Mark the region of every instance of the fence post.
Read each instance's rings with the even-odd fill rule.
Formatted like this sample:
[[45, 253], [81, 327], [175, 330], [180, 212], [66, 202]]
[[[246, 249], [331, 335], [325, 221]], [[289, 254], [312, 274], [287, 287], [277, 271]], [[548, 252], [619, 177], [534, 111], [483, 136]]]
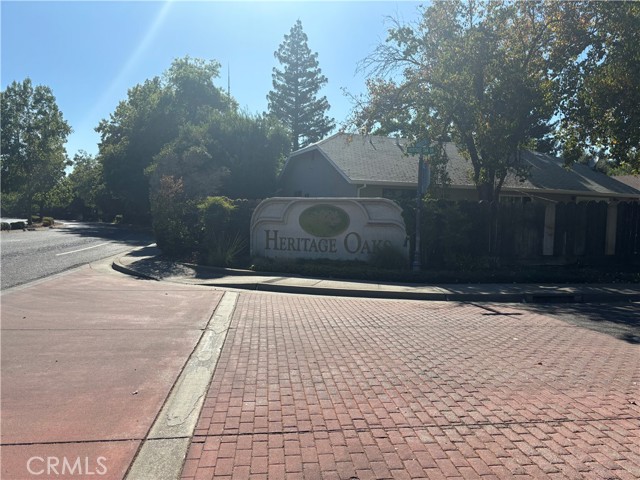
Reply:
[[545, 208], [544, 226], [543, 249], [543, 256], [552, 256], [554, 253], [555, 231], [556, 217], [556, 203], [546, 203]]
[[617, 226], [617, 209], [618, 205], [617, 202], [609, 202], [607, 211], [606, 224], [606, 232], [605, 255], [615, 255], [616, 240]]

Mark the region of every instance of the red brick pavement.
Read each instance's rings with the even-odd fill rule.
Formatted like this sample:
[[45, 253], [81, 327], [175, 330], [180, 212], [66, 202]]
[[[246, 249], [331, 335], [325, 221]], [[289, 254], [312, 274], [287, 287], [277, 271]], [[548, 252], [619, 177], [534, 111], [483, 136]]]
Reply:
[[182, 479], [287, 479], [532, 478], [640, 479], [640, 349], [635, 345], [545, 317], [501, 305], [489, 310], [473, 305], [427, 302], [389, 301], [242, 293], [183, 470]]

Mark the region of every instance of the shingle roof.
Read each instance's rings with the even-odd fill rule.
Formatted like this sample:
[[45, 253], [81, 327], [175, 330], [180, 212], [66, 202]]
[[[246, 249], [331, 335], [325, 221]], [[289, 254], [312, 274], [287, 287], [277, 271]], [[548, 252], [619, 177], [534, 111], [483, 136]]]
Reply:
[[[417, 156], [406, 156], [403, 149], [407, 144], [407, 140], [378, 136], [368, 136], [338, 133], [292, 154], [292, 158], [313, 149], [318, 149], [354, 184], [370, 184], [415, 186], [417, 182]], [[640, 190], [581, 164], [577, 164], [565, 169], [562, 159], [536, 152], [524, 151], [522, 157], [530, 168], [530, 177], [522, 182], [512, 175], [508, 176], [503, 187], [510, 190], [549, 190], [566, 192], [629, 195], [633, 196], [640, 195]], [[449, 161], [447, 167], [452, 186], [473, 186], [471, 162], [463, 157], [453, 143], [446, 143], [445, 148]]]
[[640, 191], [640, 175], [623, 175], [621, 176], [614, 176], [615, 179]]

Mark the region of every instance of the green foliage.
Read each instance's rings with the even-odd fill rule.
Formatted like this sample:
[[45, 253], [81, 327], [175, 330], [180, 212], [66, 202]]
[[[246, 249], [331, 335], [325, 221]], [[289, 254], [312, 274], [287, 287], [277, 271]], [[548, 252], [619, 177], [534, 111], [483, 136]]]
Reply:
[[0, 95], [1, 111], [0, 160], [1, 184], [3, 193], [13, 193], [17, 195], [18, 201], [17, 207], [24, 214], [30, 216], [36, 196], [40, 196], [40, 201], [64, 176], [65, 167], [69, 165], [64, 145], [71, 130], [58, 107], [54, 95], [49, 87], [40, 85], [34, 87], [28, 77], [22, 82], [12, 82]]
[[11, 230], [11, 227], [9, 223], [7, 222], [1, 222], [1, 230], [3, 231], [7, 231]]
[[206, 265], [225, 267], [231, 267], [236, 266], [240, 256], [246, 249], [246, 243], [239, 235], [233, 236], [218, 235], [212, 243], [208, 244], [201, 249], [201, 258]]
[[182, 182], [184, 200], [196, 203], [208, 196], [225, 195], [236, 197], [260, 198], [271, 194], [275, 189], [277, 167], [288, 151], [287, 135], [283, 128], [270, 119], [239, 113], [235, 101], [212, 83], [219, 72], [219, 63], [186, 57], [174, 61], [163, 77], [156, 77], [130, 89], [127, 100], [121, 102], [109, 119], [101, 122], [97, 130], [101, 135], [99, 167], [91, 160], [83, 160], [87, 165], [79, 174], [77, 195], [87, 206], [100, 208], [98, 192], [87, 191], [81, 186], [87, 183], [84, 177], [95, 179], [102, 177], [104, 181], [104, 192], [110, 193], [119, 200], [126, 219], [131, 222], [143, 222], [148, 220], [150, 212], [158, 209], [149, 203], [157, 196], [162, 177], [172, 177]]
[[230, 112], [211, 112], [203, 122], [197, 125], [190, 124], [184, 127], [175, 141], [165, 146], [155, 158], [154, 164], [147, 169], [152, 189], [157, 188], [158, 179], [166, 175], [182, 178], [186, 196], [197, 201], [209, 196], [224, 195], [235, 198], [261, 198], [272, 195], [276, 187], [276, 174], [279, 163], [288, 151], [288, 141], [286, 133], [281, 126], [264, 117], [253, 117], [242, 113]]
[[331, 108], [325, 96], [318, 98], [319, 91], [328, 81], [326, 77], [322, 75], [317, 58], [317, 53], [312, 53], [307, 44], [308, 38], [303, 29], [299, 19], [274, 54], [283, 69], [274, 68], [272, 76], [273, 82], [273, 88], [267, 96], [269, 113], [280, 121], [290, 130], [291, 144], [294, 151], [321, 139], [335, 127], [335, 121], [324, 114]]
[[53, 217], [44, 217], [42, 220], [42, 225], [45, 227], [55, 226], [55, 221]]
[[105, 185], [121, 201], [125, 216], [130, 221], [143, 223], [148, 221], [150, 211], [149, 198], [149, 179], [146, 173], [153, 162], [154, 157], [162, 152], [165, 147], [176, 140], [181, 129], [190, 124], [198, 124], [206, 120], [212, 112], [227, 110], [236, 104], [212, 83], [219, 71], [219, 63], [187, 58], [176, 59], [163, 77], [155, 77], [130, 89], [126, 100], [121, 102], [108, 120], [102, 120], [96, 130], [101, 134], [99, 159], [102, 165]]
[[225, 197], [208, 197], [197, 205], [200, 212], [201, 221], [205, 230], [213, 234], [218, 230], [223, 231], [227, 230], [232, 213], [235, 208], [232, 201]]
[[87, 219], [113, 218], [118, 208], [117, 201], [113, 198], [105, 184], [102, 163], [95, 157], [82, 150], [77, 152], [73, 159], [73, 170], [69, 175], [69, 179], [71, 190], [73, 197], [71, 209], [73, 213]]
[[62, 177], [51, 189], [46, 192], [38, 194], [34, 196], [34, 202], [38, 205], [40, 214], [58, 215], [66, 211], [73, 198], [73, 194], [70, 181], [68, 177]]
[[360, 100], [353, 122], [355, 127], [366, 132], [389, 133], [397, 132], [409, 138], [420, 140], [426, 137], [439, 142], [453, 141], [470, 161], [479, 199], [491, 201], [497, 199], [506, 175], [510, 172], [523, 178], [529, 173], [520, 160], [520, 151], [549, 132], [548, 124], [554, 113], [554, 86], [550, 76], [580, 53], [571, 48], [554, 49], [560, 39], [555, 24], [569, 19], [578, 9], [566, 2], [482, 2], [457, 0], [445, 2], [434, 2], [423, 10], [422, 20], [416, 25], [396, 24], [390, 29], [387, 42], [379, 46], [374, 54], [364, 62], [363, 67], [374, 75], [368, 81], [368, 96]]
[[10, 229], [13, 230], [24, 230], [26, 229], [26, 225], [25, 222], [21, 221], [16, 221], [18, 222], [11, 222], [10, 225]]
[[223, 266], [233, 266], [240, 255], [246, 251], [249, 226], [247, 223], [243, 228], [236, 230], [238, 225], [231, 222], [236, 207], [232, 201], [225, 197], [208, 197], [199, 204], [198, 208], [200, 213], [199, 222], [202, 232], [199, 251], [201, 259], [208, 265]]
[[400, 250], [392, 246], [386, 245], [376, 250], [372, 254], [369, 263], [373, 266], [380, 269], [395, 270], [400, 270], [408, 268], [409, 264], [409, 260]]
[[231, 200], [225, 197], [208, 197], [197, 203], [186, 200], [182, 183], [171, 176], [162, 179], [161, 198], [152, 200], [153, 207], [154, 229], [159, 247], [169, 256], [196, 261], [204, 264], [218, 266], [236, 266], [248, 262], [249, 233], [251, 216], [259, 200]]
[[165, 176], [160, 179], [158, 188], [153, 191], [151, 199], [153, 223], [152, 223], [157, 245], [167, 255], [183, 258], [189, 258], [194, 252], [194, 248], [197, 244], [198, 226], [198, 211], [193, 202], [186, 199], [184, 193], [184, 185], [181, 179], [170, 176]]
[[228, 174], [223, 180], [220, 193], [233, 198], [267, 198], [276, 191], [278, 167], [289, 152], [289, 141], [286, 131], [271, 118], [260, 116], [255, 117], [240, 113], [231, 112], [220, 116], [218, 122], [211, 122], [208, 129], [209, 137], [208, 149], [213, 156], [221, 159]]
[[580, 40], [576, 42], [585, 49], [574, 63], [568, 65], [560, 77], [559, 109], [562, 115], [558, 138], [560, 147], [568, 161], [575, 161], [586, 152], [591, 156], [621, 167], [624, 171], [640, 172], [640, 89], [637, 84], [640, 73], [640, 6], [637, 2], [587, 2], [581, 6], [580, 23], [564, 23], [560, 28], [571, 33]]

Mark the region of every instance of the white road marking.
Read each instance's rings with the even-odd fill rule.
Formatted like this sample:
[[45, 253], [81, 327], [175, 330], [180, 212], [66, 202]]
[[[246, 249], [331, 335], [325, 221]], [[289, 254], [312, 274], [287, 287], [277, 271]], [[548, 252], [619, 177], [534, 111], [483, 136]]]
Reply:
[[59, 256], [71, 254], [91, 249], [99, 247], [105, 245], [109, 244], [111, 242], [105, 242], [100, 244], [71, 251], [60, 253], [55, 256]]

